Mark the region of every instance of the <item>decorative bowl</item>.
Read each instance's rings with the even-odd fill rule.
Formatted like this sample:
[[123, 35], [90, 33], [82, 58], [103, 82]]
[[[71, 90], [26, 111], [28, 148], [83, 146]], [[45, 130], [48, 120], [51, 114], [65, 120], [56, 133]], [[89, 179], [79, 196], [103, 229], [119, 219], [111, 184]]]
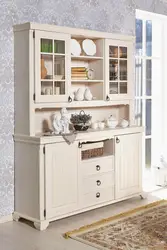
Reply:
[[122, 118], [121, 124], [120, 122], [121, 127], [125, 128], [129, 126], [129, 122], [127, 120], [123, 119]]
[[83, 124], [73, 124], [73, 125], [75, 129], [75, 130], [80, 131], [86, 131], [89, 127], [89, 125]]

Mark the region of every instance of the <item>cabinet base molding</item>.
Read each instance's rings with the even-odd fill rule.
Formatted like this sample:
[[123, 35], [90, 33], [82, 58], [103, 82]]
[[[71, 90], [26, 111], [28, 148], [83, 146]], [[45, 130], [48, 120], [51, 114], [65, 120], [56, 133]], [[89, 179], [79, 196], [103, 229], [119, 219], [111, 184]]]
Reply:
[[14, 212], [12, 216], [13, 216], [13, 221], [14, 221], [18, 222], [21, 217], [20, 218], [19, 214]]
[[148, 195], [146, 192], [142, 192], [140, 195], [141, 200], [142, 199], [146, 199]]
[[49, 221], [45, 220], [45, 221], [38, 222], [34, 222], [34, 226], [37, 230], [41, 231], [46, 230], [49, 225]]
[[9, 222], [12, 221], [12, 214], [9, 215], [0, 217], [0, 224], [3, 223]]
[[[109, 202], [101, 203], [97, 205], [84, 208], [85, 209], [80, 209], [73, 211], [70, 212], [62, 215], [59, 215], [55, 217], [49, 219], [43, 220], [37, 220], [34, 218], [15, 212], [13, 214], [13, 220], [17, 222], [18, 222], [20, 218], [23, 218], [32, 222], [33, 222], [34, 226], [37, 230], [42, 231], [46, 230], [49, 225], [49, 223], [57, 220], [69, 217], [74, 215], [81, 214], [81, 213], [90, 211], [96, 209], [106, 206], [111, 205], [115, 203], [129, 199], [135, 197], [140, 196], [138, 197], [142, 197], [144, 196], [144, 192], [141, 191], [141, 192], [134, 194], [130, 196], [128, 196], [124, 198], [119, 199], [110, 201]], [[146, 196], [145, 197], [146, 199]]]

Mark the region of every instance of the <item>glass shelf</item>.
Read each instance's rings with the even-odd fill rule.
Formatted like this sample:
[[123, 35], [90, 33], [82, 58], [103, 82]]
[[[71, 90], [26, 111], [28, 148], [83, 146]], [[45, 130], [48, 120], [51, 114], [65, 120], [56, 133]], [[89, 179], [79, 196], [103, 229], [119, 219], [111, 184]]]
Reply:
[[128, 77], [127, 63], [128, 64], [127, 58], [127, 54], [128, 52], [127, 47], [120, 46], [114, 46], [110, 45], [109, 48], [109, 56], [108, 54], [109, 60], [109, 94], [113, 95], [120, 94], [127, 94], [128, 89], [127, 85]]

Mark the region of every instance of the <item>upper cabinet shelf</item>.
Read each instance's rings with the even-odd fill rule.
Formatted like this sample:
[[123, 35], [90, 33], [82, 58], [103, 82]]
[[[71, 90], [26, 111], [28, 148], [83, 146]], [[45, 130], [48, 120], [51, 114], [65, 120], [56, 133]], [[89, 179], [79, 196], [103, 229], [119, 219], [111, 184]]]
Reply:
[[[66, 103], [76, 100], [75, 95], [78, 91], [83, 92], [88, 87], [92, 95], [92, 100], [100, 101], [117, 100], [130, 99], [130, 95], [133, 71], [131, 70], [132, 66], [132, 41], [117, 40], [102, 38], [91, 37], [82, 36], [46, 31], [35, 30], [35, 37], [34, 50], [35, 54], [35, 103]], [[84, 98], [83, 101], [87, 101]]]
[[103, 60], [103, 57], [98, 56], [100, 57], [96, 56], [73, 56], [72, 54], [71, 59], [73, 60], [77, 60], [81, 61], [79, 60], [88, 61], [99, 60]]

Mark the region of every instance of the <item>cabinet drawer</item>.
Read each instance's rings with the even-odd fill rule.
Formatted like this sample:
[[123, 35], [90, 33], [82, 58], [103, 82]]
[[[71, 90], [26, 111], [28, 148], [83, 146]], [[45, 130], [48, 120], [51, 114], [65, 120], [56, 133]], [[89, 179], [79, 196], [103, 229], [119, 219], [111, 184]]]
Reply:
[[107, 188], [101, 189], [99, 190], [97, 189], [92, 192], [85, 194], [82, 196], [82, 206], [86, 207], [87, 206], [96, 205], [96, 204], [109, 201], [114, 200], [114, 187], [109, 187]]
[[109, 156], [111, 157], [103, 157], [96, 159], [86, 160], [82, 162], [80, 166], [81, 166], [80, 171], [81, 169], [81, 175], [84, 176], [91, 175], [95, 174], [108, 172], [114, 170], [114, 156]]
[[86, 177], [81, 180], [82, 182], [82, 191], [84, 194], [92, 192], [94, 190], [98, 190], [112, 186], [114, 186], [114, 171], [103, 174], [98, 174]]

